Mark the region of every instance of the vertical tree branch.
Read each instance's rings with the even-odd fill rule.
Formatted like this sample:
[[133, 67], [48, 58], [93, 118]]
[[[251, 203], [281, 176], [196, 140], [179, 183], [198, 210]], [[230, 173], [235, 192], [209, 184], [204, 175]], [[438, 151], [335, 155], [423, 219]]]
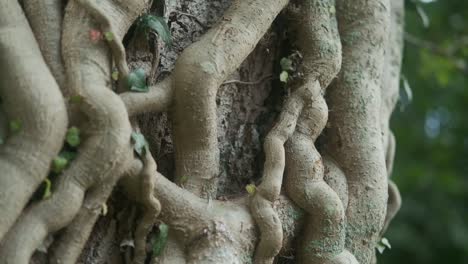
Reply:
[[257, 246], [255, 254], [255, 263], [260, 264], [273, 263], [275, 257], [279, 252], [282, 246], [283, 239], [282, 226], [277, 214], [273, 208], [273, 204], [279, 197], [283, 180], [283, 176], [285, 167], [285, 153], [284, 144], [292, 135], [296, 127], [297, 120], [305, 104], [304, 99], [310, 92], [307, 86], [302, 86], [296, 90], [286, 102], [277, 122], [268, 134], [264, 142], [265, 161], [262, 179], [262, 183], [257, 188], [251, 200], [250, 206], [252, 214], [256, 222], [260, 229], [260, 240]]
[[[312, 91], [306, 98], [305, 106], [299, 118], [296, 130], [286, 145], [286, 154], [287, 160], [286, 167], [287, 175], [285, 185], [287, 191], [291, 198], [307, 212], [305, 225], [297, 255], [299, 263], [356, 263], [354, 256], [345, 250], [345, 214], [344, 207], [338, 195], [324, 180], [324, 165], [322, 157], [315, 147], [315, 141], [325, 127], [328, 119], [328, 108], [323, 96], [325, 90], [338, 73], [341, 66], [341, 46], [335, 14], [335, 0], [312, 0], [303, 2], [299, 6], [298, 13], [294, 16], [297, 33], [297, 43], [304, 57], [301, 69], [304, 73], [305, 85], [309, 86]], [[330, 166], [335, 163], [326, 163]]]
[[89, 237], [96, 222], [101, 214], [107, 200], [113, 189], [115, 179], [111, 178], [104, 182], [99, 183], [88, 191], [82, 205], [77, 214], [64, 230], [60, 234], [55, 240], [49, 249], [49, 263], [54, 264], [75, 263], [80, 255]]
[[[199, 195], [206, 197], [214, 197], [216, 193], [219, 169], [219, 154], [217, 138], [216, 115], [216, 93], [218, 88], [222, 83], [241, 63], [254, 48], [259, 40], [269, 28], [273, 20], [289, 1], [287, 0], [236, 0], [217, 26], [209, 31], [197, 42], [188, 47], [180, 56], [173, 73], [174, 101], [174, 114], [173, 118], [174, 138], [176, 157], [176, 179], [188, 189]], [[183, 176], [187, 177], [186, 182]]]
[[151, 230], [161, 210], [161, 205], [158, 199], [155, 198], [154, 189], [156, 183], [156, 179], [153, 175], [157, 168], [156, 163], [151, 155], [150, 151], [147, 151], [144, 158], [144, 168], [140, 176], [140, 193], [139, 202], [143, 204], [144, 208], [144, 214], [137, 227], [135, 233], [135, 252], [133, 262], [135, 264], [144, 264], [146, 259], [147, 237]]
[[[380, 118], [381, 118], [382, 135], [383, 145], [386, 152], [389, 147], [392, 135], [389, 127], [390, 123], [390, 118], [393, 111], [398, 100], [400, 83], [400, 75], [402, 59], [402, 54], [404, 41], [403, 37], [404, 31], [404, 0], [391, 0], [391, 22], [389, 28], [389, 38], [385, 46], [385, 59], [381, 82], [381, 94], [382, 102]], [[389, 154], [395, 154], [391, 150]]]
[[[119, 96], [110, 90], [110, 82], [111, 58], [107, 44], [103, 42], [95, 43], [89, 38], [89, 32], [98, 27], [92, 17], [80, 6], [74, 1], [70, 1], [67, 6], [64, 22], [64, 31], [62, 45], [62, 52], [67, 73], [67, 80], [72, 92], [82, 98], [79, 108], [89, 119], [91, 124], [88, 128], [89, 137], [85, 141], [80, 148], [78, 157], [64, 173], [59, 177], [55, 191], [49, 199], [38, 202], [27, 209], [9, 232], [6, 239], [8, 243], [1, 245], [0, 254], [6, 263], [15, 263], [22, 264], [28, 262], [33, 252], [50, 232], [55, 232], [70, 223], [81, 207], [86, 190], [98, 182], [103, 182], [108, 179], [114, 179], [110, 184], [114, 186], [122, 170], [126, 168], [131, 159], [132, 149], [130, 142], [131, 127], [125, 107]], [[119, 36], [123, 34], [144, 8], [148, 2], [146, 0], [121, 2], [107, 1], [100, 2], [101, 6], [116, 26]]]
[[346, 246], [356, 257], [360, 264], [370, 263], [374, 254], [374, 248], [379, 238], [379, 233], [383, 225], [388, 197], [387, 192], [387, 179], [384, 152], [381, 139], [381, 126], [380, 121], [381, 93], [380, 88], [381, 78], [384, 62], [384, 52], [389, 28], [390, 8], [389, 1], [385, 0], [371, 1], [353, 1], [337, 0], [337, 15], [340, 34], [343, 46], [343, 61], [341, 71], [336, 82], [329, 91], [328, 102], [331, 109], [330, 114], [330, 128], [327, 132], [326, 143], [326, 150], [342, 168], [347, 178], [349, 191], [349, 202], [346, 213], [347, 219], [347, 233]]
[[62, 0], [50, 0], [46, 1], [38, 0], [23, 0], [23, 6], [27, 17], [38, 43], [43, 56], [58, 84], [65, 96], [69, 96], [69, 91], [65, 84], [65, 75], [63, 63], [61, 55], [61, 37], [62, 31], [63, 11]]
[[12, 131], [4, 144], [0, 146], [0, 211], [0, 241], [21, 212], [34, 191], [47, 175], [51, 161], [57, 154], [61, 147], [65, 133], [67, 124], [66, 108], [58, 86], [43, 59], [36, 41], [23, 12], [17, 1], [11, 0], [2, 1], [0, 12], [0, 67], [1, 71], [0, 86], [0, 94], [3, 102], [2, 106], [10, 123], [16, 123], [19, 127], [18, 131]]
[[[400, 75], [403, 51], [404, 39], [404, 0], [391, 0], [391, 15], [390, 32], [385, 57], [385, 67], [383, 73], [381, 88], [382, 94], [381, 121], [383, 145], [386, 153], [386, 165], [388, 177], [390, 177], [392, 172], [396, 145], [395, 137], [390, 129], [390, 119], [398, 98], [399, 93]], [[382, 236], [388, 227], [391, 221], [401, 207], [401, 196], [395, 183], [389, 180], [388, 190], [389, 194], [387, 210], [384, 226], [381, 232]]]

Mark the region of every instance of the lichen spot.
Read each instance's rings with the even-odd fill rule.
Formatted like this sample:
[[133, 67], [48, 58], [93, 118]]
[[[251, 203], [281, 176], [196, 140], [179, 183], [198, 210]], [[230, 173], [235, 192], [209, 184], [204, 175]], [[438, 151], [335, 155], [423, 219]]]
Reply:
[[201, 68], [203, 71], [204, 72], [210, 74], [215, 74], [216, 72], [216, 68], [214, 64], [210, 62], [206, 61], [200, 64]]

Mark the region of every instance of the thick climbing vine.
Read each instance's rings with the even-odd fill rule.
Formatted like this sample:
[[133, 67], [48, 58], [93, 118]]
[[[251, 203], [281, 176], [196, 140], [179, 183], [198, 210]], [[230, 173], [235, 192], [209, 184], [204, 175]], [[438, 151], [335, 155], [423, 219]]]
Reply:
[[[149, 85], [144, 69], [131, 69], [127, 62], [127, 51], [123, 39], [133, 24], [131, 38], [143, 33], [148, 40], [153, 32], [169, 47], [172, 43], [170, 31], [163, 17], [148, 13], [153, 3], [148, 0], [49, 0], [4, 0], [0, 4], [0, 77], [1, 115], [6, 117], [9, 130], [1, 124], [0, 158], [0, 263], [28, 264], [35, 251], [52, 235], [53, 241], [47, 250], [50, 263], [76, 263], [99, 216], [107, 213], [106, 201], [118, 185], [130, 200], [140, 205], [141, 214], [133, 234], [132, 253], [124, 258], [133, 263], [254, 263], [273, 263], [285, 245], [294, 243], [296, 263], [374, 263], [375, 252], [390, 221], [399, 209], [401, 201], [396, 185], [387, 179], [392, 170], [395, 141], [388, 124], [396, 101], [401, 60], [403, 1], [287, 0], [234, 0], [218, 23], [182, 52], [171, 74], [154, 85]], [[279, 15], [288, 31], [292, 55], [277, 59], [281, 69], [277, 76], [290, 93], [284, 99], [279, 116], [263, 141], [265, 160], [260, 184], [246, 186], [248, 194], [236, 199], [217, 199], [220, 154], [218, 144], [216, 95], [219, 88], [251, 53]], [[134, 119], [136, 115], [147, 112], [169, 112], [172, 123], [175, 152], [175, 181], [171, 181], [159, 173], [148, 143]], [[303, 231], [296, 237], [285, 229], [285, 221], [300, 225]], [[299, 209], [305, 214], [284, 214]]]

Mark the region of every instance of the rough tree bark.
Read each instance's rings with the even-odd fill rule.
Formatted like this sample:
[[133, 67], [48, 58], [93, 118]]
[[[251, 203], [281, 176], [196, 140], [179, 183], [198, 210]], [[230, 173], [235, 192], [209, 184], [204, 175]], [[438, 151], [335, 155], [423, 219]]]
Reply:
[[[389, 120], [397, 99], [402, 52], [403, 0], [214, 0], [47, 0], [3, 0], [0, 4], [0, 242], [0, 263], [16, 264], [37, 263], [320, 263], [376, 263], [375, 248], [401, 204], [398, 188], [389, 180], [395, 152], [395, 139], [389, 128]], [[156, 34], [139, 35], [135, 26], [140, 17], [148, 13], [165, 18], [172, 34], [172, 45], [164, 44]], [[127, 87], [137, 67], [147, 72], [148, 92], [134, 92]], [[71, 149], [77, 154], [62, 171], [56, 172], [57, 158]], [[71, 127], [79, 131], [81, 144], [72, 147], [68, 139]], [[164, 245], [161, 252], [155, 252], [155, 239]], [[149, 143], [149, 148], [141, 144], [140, 131]], [[162, 236], [168, 226], [167, 242]]]

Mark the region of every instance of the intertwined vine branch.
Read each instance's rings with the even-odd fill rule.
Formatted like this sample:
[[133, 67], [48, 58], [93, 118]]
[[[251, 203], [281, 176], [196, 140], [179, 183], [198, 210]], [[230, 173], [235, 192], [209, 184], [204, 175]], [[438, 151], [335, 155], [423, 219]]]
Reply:
[[[299, 263], [370, 263], [375, 260], [374, 247], [400, 206], [401, 200], [395, 184], [386, 182], [392, 168], [395, 142], [388, 123], [396, 101], [401, 60], [403, 1], [375, 1], [315, 0], [301, 1], [275, 0], [235, 0], [219, 22], [179, 56], [172, 74], [150, 88], [148, 93], [125, 92], [130, 72], [122, 39], [132, 24], [152, 4], [147, 0], [69, 0], [63, 9], [61, 0], [24, 0], [21, 5], [15, 0], [5, 0], [0, 5], [0, 92], [6, 117], [20, 129], [10, 132], [6, 141], [0, 148], [0, 263], [26, 264], [46, 237], [60, 230], [49, 250], [50, 263], [75, 263], [116, 184], [122, 186], [130, 200], [142, 204], [143, 216], [138, 223], [134, 236], [135, 245], [133, 263], [144, 263], [147, 256], [147, 236], [158, 221], [170, 226], [168, 247], [155, 261], [161, 263], [248, 263], [254, 255], [254, 263], [272, 263], [283, 247], [292, 241], [291, 233], [284, 233], [283, 220], [297, 217], [283, 214], [298, 205], [305, 213], [296, 255]], [[291, 7], [285, 13], [296, 47], [304, 58], [298, 67], [299, 79], [289, 84], [293, 92], [286, 98], [277, 121], [264, 140], [265, 161], [262, 181], [250, 196], [226, 201], [216, 200], [219, 169], [216, 117], [216, 92], [225, 80], [241, 65], [286, 6]], [[157, 172], [156, 163], [148, 149], [136, 155], [131, 142], [131, 132], [138, 129], [130, 119], [141, 112], [171, 112], [175, 146], [176, 184]], [[50, 198], [28, 203], [41, 182], [46, 178], [52, 161], [60, 151], [68, 125], [78, 126], [84, 135], [77, 157], [56, 181]], [[113, 90], [111, 78], [113, 65], [119, 70], [118, 90]], [[90, 31], [107, 34], [107, 40], [90, 40]], [[315, 141], [323, 134], [323, 145]]]

